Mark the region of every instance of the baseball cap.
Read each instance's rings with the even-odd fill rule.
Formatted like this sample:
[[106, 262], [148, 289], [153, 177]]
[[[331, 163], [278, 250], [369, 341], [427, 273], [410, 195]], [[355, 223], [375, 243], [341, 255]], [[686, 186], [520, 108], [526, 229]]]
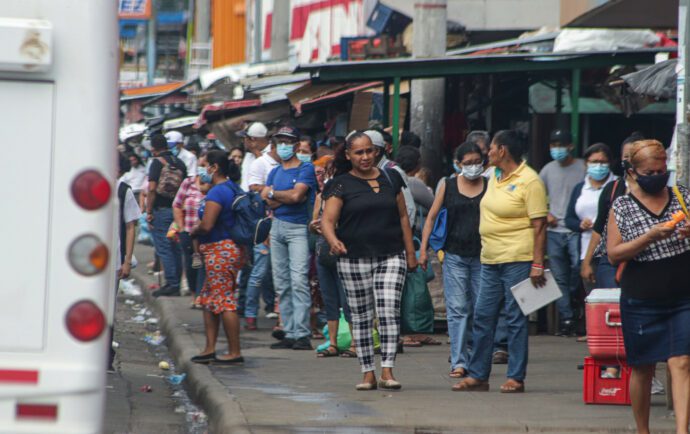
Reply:
[[373, 130], [368, 130], [363, 133], [368, 136], [372, 142], [372, 144], [378, 147], [385, 148], [385, 142], [383, 136], [380, 132]]
[[183, 135], [178, 131], [170, 131], [165, 134], [165, 139], [167, 140], [168, 144], [174, 144], [181, 143], [185, 140], [184, 139]]
[[572, 137], [569, 131], [565, 130], [556, 129], [551, 132], [550, 137], [550, 143], [558, 142], [562, 144], [572, 144]]
[[267, 128], [263, 123], [259, 122], [254, 122], [245, 130], [238, 132], [237, 135], [241, 137], [263, 138], [267, 137], [268, 132]]
[[297, 139], [299, 139], [300, 135], [298, 131], [294, 128], [289, 126], [284, 126], [279, 129], [273, 136], [274, 137], [282, 136]]

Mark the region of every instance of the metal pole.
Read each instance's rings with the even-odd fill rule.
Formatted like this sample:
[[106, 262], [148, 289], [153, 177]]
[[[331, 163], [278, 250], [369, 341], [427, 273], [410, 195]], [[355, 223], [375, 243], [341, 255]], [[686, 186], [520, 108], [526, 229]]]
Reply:
[[571, 131], [573, 142], [575, 146], [577, 156], [581, 156], [580, 129], [580, 122], [579, 101], [580, 95], [581, 73], [581, 69], [575, 69], [572, 71], [571, 94]]
[[271, 61], [288, 60], [289, 48], [289, 37], [290, 15], [290, 0], [280, 0], [273, 3], [272, 23], [271, 32]]
[[383, 102], [383, 120], [382, 124], [384, 128], [390, 126], [390, 81], [384, 81]]
[[151, 16], [147, 24], [147, 85], [150, 86], [154, 84], [156, 64], [156, 24], [155, 7], [152, 6], [152, 11]]
[[393, 154], [397, 156], [397, 152], [399, 143], [399, 129], [400, 107], [400, 77], [394, 77], [394, 86], [393, 109], [392, 129], [393, 145]]
[[687, 85], [688, 71], [690, 67], [690, 48], [688, 31], [690, 30], [690, 19], [688, 12], [690, 9], [690, 0], [679, 0], [679, 7], [678, 38], [679, 40], [677, 74], [677, 97], [676, 116], [675, 147], [672, 158], [671, 170], [676, 170], [676, 182], [686, 186], [690, 184], [690, 141], [688, 135], [690, 132], [690, 127], [688, 119], [688, 101], [690, 101], [690, 89]]
[[262, 35], [263, 31], [262, 14], [262, 0], [254, 0], [255, 4], [254, 29], [254, 63], [260, 63], [262, 60]]

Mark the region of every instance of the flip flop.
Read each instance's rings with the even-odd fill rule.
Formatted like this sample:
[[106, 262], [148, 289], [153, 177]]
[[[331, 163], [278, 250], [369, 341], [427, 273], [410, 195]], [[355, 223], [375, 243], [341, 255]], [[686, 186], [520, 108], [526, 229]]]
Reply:
[[[324, 351], [321, 351], [317, 353], [317, 357], [320, 358], [337, 357], [341, 354], [340, 353], [337, 347], [333, 345], [329, 345]], [[333, 349], [336, 351], [331, 351], [331, 349]]]
[[468, 377], [452, 386], [452, 391], [461, 392], [484, 392], [489, 391], [489, 385], [488, 381], [483, 381], [479, 380], [469, 377]]
[[406, 336], [403, 340], [402, 345], [405, 347], [421, 347], [422, 345], [422, 343], [420, 342], [407, 337]]
[[347, 358], [357, 358], [357, 356], [356, 352], [351, 350], [352, 349], [349, 349], [345, 350], [340, 353], [340, 357]]
[[500, 388], [500, 393], [524, 393], [525, 389], [524, 382], [516, 381], [518, 380], [508, 379]]
[[456, 368], [449, 373], [449, 377], [454, 378], [465, 378], [467, 375], [467, 371], [463, 368]]
[[420, 338], [416, 341], [423, 345], [434, 345], [434, 346], [438, 345], [442, 345], [442, 342], [438, 341], [434, 339], [429, 336], [424, 336]]

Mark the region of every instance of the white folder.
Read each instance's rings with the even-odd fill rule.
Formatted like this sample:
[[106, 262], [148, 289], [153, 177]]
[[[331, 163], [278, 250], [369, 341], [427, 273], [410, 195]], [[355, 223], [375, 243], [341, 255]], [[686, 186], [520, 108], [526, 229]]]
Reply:
[[546, 286], [537, 289], [532, 283], [530, 278], [519, 283], [511, 288], [512, 293], [524, 315], [528, 315], [560, 298], [562, 294], [550, 270], [546, 269], [544, 275], [546, 282]]

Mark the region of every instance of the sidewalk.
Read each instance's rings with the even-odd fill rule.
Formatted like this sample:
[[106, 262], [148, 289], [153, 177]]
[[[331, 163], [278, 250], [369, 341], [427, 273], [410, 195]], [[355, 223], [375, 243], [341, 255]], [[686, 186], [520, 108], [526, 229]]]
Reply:
[[[271, 322], [261, 318], [258, 332], [242, 332], [242, 350], [247, 363], [242, 367], [207, 367], [187, 362], [204, 344], [202, 313], [189, 308], [190, 296], [157, 299], [153, 304], [160, 314], [163, 332], [168, 335], [171, 351], [181, 371], [188, 372], [187, 387], [192, 397], [208, 413], [210, 433], [334, 432], [358, 433], [529, 432], [571, 433], [582, 432], [633, 432], [634, 423], [630, 406], [585, 406], [582, 401], [582, 372], [577, 369], [587, 352], [586, 344], [576, 343], [574, 339], [540, 336], [530, 337], [530, 360], [525, 395], [502, 395], [497, 390], [504, 380], [506, 365], [495, 366], [491, 381], [491, 391], [487, 393], [457, 393], [449, 390], [455, 380], [448, 377], [448, 347], [445, 335], [435, 337], [445, 343], [441, 346], [405, 349], [405, 353], [398, 356], [396, 376], [404, 385], [401, 392], [356, 392], [353, 387], [361, 378], [357, 360], [339, 358], [317, 359], [313, 351], [271, 350], [267, 347], [274, 341], [270, 336]], [[674, 432], [674, 422], [666, 410], [664, 396], [653, 396], [652, 432]], [[137, 246], [136, 256], [143, 265], [151, 258], [151, 248]], [[137, 269], [144, 289], [155, 280], [141, 266]], [[218, 351], [226, 350], [223, 333]], [[658, 371], [663, 382], [663, 370]], [[314, 341], [315, 346], [324, 341]]]

